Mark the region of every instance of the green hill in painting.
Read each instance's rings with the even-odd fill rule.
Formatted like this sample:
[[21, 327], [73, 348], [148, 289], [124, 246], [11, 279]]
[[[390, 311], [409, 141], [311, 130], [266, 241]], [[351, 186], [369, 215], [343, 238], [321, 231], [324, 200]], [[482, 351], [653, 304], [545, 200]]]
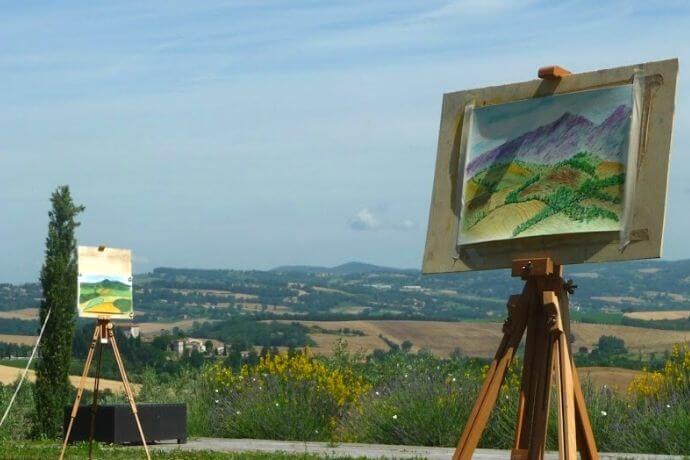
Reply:
[[131, 286], [125, 283], [116, 280], [104, 279], [104, 280], [92, 283], [84, 282], [80, 283], [80, 289], [79, 298], [80, 310], [91, 313], [114, 314], [118, 314], [127, 313], [132, 311], [132, 297]]
[[622, 212], [622, 200], [625, 175], [623, 163], [603, 159], [588, 152], [582, 152], [555, 164], [539, 164], [516, 160], [504, 163], [493, 164], [476, 174], [465, 183], [463, 217], [460, 238], [462, 242], [469, 243], [491, 239], [503, 239], [525, 236], [583, 231], [615, 231], [619, 229]]

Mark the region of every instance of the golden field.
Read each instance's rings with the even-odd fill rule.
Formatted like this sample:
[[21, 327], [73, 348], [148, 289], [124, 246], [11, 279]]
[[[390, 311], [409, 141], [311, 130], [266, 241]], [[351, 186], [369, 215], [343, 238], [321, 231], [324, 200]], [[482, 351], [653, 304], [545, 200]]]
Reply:
[[0, 334], [0, 342], [8, 343], [12, 343], [16, 344], [34, 346], [38, 336], [17, 335], [9, 334]]
[[39, 311], [38, 308], [24, 308], [24, 309], [5, 311], [0, 311], [0, 319], [18, 319], [27, 320], [38, 319], [39, 315]]
[[690, 310], [675, 310], [673, 311], [648, 311], [632, 312], [624, 313], [624, 316], [635, 319], [648, 320], [668, 320], [687, 319], [690, 315]]
[[[457, 348], [465, 355], [475, 357], [492, 357], [502, 337], [501, 323], [485, 322], [456, 322], [396, 320], [356, 320], [354, 321], [298, 321], [308, 327], [315, 326], [332, 331], [347, 328], [362, 331], [364, 336], [346, 336], [349, 348], [354, 351], [360, 350], [369, 353], [376, 349], [388, 349], [386, 343], [380, 336], [399, 344], [406, 340], [413, 342], [413, 351], [424, 348], [439, 356], [447, 356]], [[645, 353], [668, 350], [676, 343], [690, 342], [690, 331], [673, 331], [615, 325], [572, 323], [572, 332], [575, 338], [573, 345], [574, 351], [583, 346], [591, 350], [602, 335], [613, 335], [624, 340], [627, 348], [634, 353], [641, 351]], [[309, 333], [316, 345], [313, 349], [314, 353], [329, 355], [335, 342], [341, 337], [336, 333]]]
[[613, 367], [583, 367], [578, 369], [578, 375], [582, 381], [590, 380], [596, 387], [600, 388], [605, 385], [609, 388], [619, 392], [625, 392], [634, 378], [640, 375], [642, 371]]
[[[5, 385], [12, 384], [20, 377], [23, 372], [23, 369], [2, 365], [0, 365], [0, 383]], [[124, 388], [121, 381], [105, 379], [100, 379], [100, 388], [104, 390], [109, 390], [115, 393], [124, 393]], [[77, 387], [81, 376], [70, 376], [70, 381], [73, 386]], [[27, 379], [32, 382], [34, 382], [36, 377], [34, 370], [28, 371]], [[86, 382], [86, 389], [93, 388], [93, 379], [89, 378]], [[138, 392], [141, 386], [140, 384], [131, 384], [132, 389], [135, 393]]]

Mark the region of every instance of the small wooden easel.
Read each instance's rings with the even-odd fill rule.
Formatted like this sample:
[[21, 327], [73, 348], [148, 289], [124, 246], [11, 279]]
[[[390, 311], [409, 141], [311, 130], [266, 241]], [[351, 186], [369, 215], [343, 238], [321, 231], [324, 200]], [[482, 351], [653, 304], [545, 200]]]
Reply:
[[543, 460], [545, 446], [552, 372], [555, 376], [559, 393], [558, 420], [559, 458], [567, 460], [576, 460], [579, 448], [582, 460], [599, 460], [597, 450], [578, 376], [572, 358], [569, 341], [570, 332], [568, 294], [573, 292], [574, 286], [570, 282], [565, 283], [562, 277], [562, 267], [554, 264], [550, 258], [527, 260], [515, 260], [512, 264], [512, 276], [519, 276], [526, 281], [522, 294], [511, 296], [508, 302], [508, 316], [503, 326], [504, 336], [487, 374], [486, 379], [467, 422], [453, 457], [454, 460], [470, 460], [488, 420], [511, 361], [526, 330], [526, 341], [514, 445], [511, 455], [512, 460]]
[[113, 324], [107, 316], [98, 319], [86, 360], [83, 372], [79, 384], [75, 401], [72, 409], [70, 421], [63, 442], [62, 449], [59, 459], [63, 459], [75, 418], [76, 418], [84, 388], [85, 381], [88, 375], [96, 346], [98, 346], [98, 354], [92, 405], [89, 441], [89, 459], [92, 459], [92, 445], [95, 429], [95, 420], [98, 404], [98, 397], [102, 351], [104, 346], [110, 343], [119, 369], [126, 396], [134, 416], [142, 443], [145, 450], [147, 459], [151, 459], [142, 426], [139, 419], [134, 397], [115, 338], [113, 331]]

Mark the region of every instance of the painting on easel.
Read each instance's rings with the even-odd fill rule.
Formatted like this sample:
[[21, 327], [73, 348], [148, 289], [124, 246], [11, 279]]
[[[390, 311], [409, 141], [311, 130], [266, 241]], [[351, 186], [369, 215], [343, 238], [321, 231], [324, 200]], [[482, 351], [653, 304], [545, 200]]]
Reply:
[[657, 258], [661, 257], [678, 65], [676, 58], [580, 73], [539, 74], [540, 79], [453, 92], [444, 94], [426, 244], [422, 273], [440, 273], [507, 268], [516, 260], [549, 257], [559, 265]]
[[78, 263], [79, 267], [78, 284], [78, 312], [80, 317], [88, 317], [118, 319], [133, 319], [132, 273], [131, 264], [131, 251], [123, 249], [84, 247], [79, 246], [78, 251]]
[[633, 84], [538, 98], [477, 108], [471, 111], [463, 175], [463, 188], [458, 237], [458, 245], [525, 237], [592, 232], [621, 231], [624, 211], [624, 193], [633, 107]]

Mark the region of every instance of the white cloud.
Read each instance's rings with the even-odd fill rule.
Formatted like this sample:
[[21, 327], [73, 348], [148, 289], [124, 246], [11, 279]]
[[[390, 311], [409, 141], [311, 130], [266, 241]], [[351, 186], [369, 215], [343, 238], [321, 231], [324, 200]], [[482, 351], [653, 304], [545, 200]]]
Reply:
[[348, 225], [350, 229], [358, 231], [387, 230], [394, 230], [407, 231], [415, 229], [417, 226], [413, 220], [408, 218], [395, 218], [387, 214], [388, 206], [377, 206], [376, 212], [366, 207], [361, 209], [349, 220]]
[[349, 226], [351, 229], [359, 231], [376, 230], [380, 228], [380, 223], [372, 211], [366, 208], [362, 208], [364, 209], [359, 210], [355, 216], [349, 220]]
[[405, 218], [394, 226], [395, 229], [400, 230], [406, 231], [415, 229], [417, 227], [415, 222], [413, 220]]

